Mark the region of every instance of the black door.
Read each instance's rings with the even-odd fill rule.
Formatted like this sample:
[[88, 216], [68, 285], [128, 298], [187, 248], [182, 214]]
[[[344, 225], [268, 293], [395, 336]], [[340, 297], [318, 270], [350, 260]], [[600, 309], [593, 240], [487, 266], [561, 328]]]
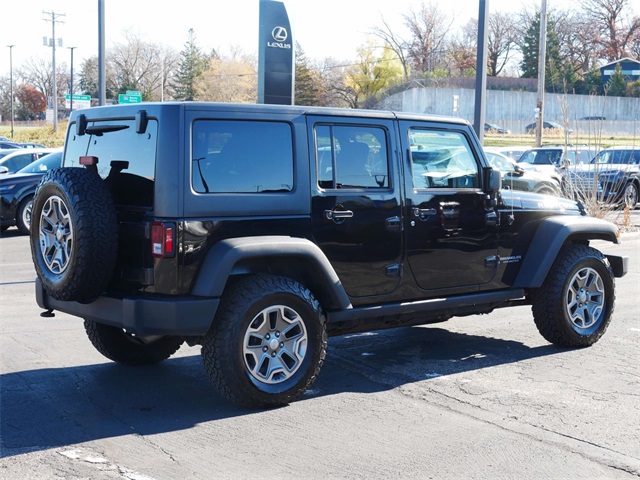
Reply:
[[457, 128], [435, 128], [415, 122], [401, 122], [401, 135], [405, 161], [407, 201], [405, 220], [408, 263], [418, 286], [423, 289], [454, 289], [458, 287], [481, 286], [491, 281], [496, 271], [496, 264], [492, 259], [497, 253], [497, 229], [494, 212], [482, 190], [481, 166], [472, 146], [471, 134], [464, 125]]
[[394, 133], [393, 121], [377, 120], [369, 125], [361, 119], [346, 120], [316, 117], [309, 119], [309, 131], [316, 161], [313, 182], [312, 214], [313, 232], [316, 242], [333, 265], [348, 295], [352, 297], [363, 297], [390, 293], [396, 288], [400, 280], [400, 268], [402, 243], [401, 198], [396, 162], [391, 146]]

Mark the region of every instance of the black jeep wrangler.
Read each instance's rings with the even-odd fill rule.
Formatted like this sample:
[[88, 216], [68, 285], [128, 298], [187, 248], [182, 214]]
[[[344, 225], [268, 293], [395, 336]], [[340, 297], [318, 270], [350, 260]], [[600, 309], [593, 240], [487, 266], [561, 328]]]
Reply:
[[183, 343], [201, 344], [205, 370], [220, 392], [239, 404], [252, 407], [280, 406], [298, 398], [316, 379], [326, 354], [327, 336], [388, 327], [433, 323], [516, 305], [530, 304], [538, 330], [549, 341], [564, 348], [593, 345], [605, 332], [614, 308], [614, 277], [626, 274], [627, 258], [604, 254], [588, 245], [593, 238], [618, 243], [616, 226], [588, 216], [580, 204], [561, 198], [500, 189], [500, 172], [491, 170], [470, 124], [459, 119], [387, 112], [275, 106], [198, 103], [154, 103], [88, 109], [72, 114], [65, 144], [63, 167], [46, 173], [34, 198], [30, 247], [37, 272], [36, 300], [49, 316], [54, 309], [83, 318], [90, 342], [107, 358], [127, 365], [149, 365], [168, 359]]

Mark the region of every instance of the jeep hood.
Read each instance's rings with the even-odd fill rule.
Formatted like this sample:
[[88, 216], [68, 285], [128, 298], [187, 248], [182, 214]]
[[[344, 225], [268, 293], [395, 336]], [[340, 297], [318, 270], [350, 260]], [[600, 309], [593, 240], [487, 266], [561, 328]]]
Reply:
[[533, 210], [538, 210], [562, 212], [577, 214], [584, 211], [575, 201], [555, 196], [547, 195], [515, 190], [501, 190], [501, 207], [504, 209]]

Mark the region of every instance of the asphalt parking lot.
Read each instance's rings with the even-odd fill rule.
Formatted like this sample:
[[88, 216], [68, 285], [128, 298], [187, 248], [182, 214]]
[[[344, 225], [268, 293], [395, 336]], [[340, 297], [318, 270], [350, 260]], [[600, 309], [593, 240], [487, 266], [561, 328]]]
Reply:
[[11, 228], [0, 241], [0, 479], [118, 479], [307, 478], [560, 479], [572, 478], [632, 479], [640, 476], [640, 234], [624, 233], [622, 245], [594, 242], [603, 251], [631, 256], [630, 274], [617, 281], [617, 302], [612, 323], [600, 342], [588, 349], [564, 350], [549, 345], [537, 332], [528, 306], [505, 309], [487, 315], [458, 318], [442, 324], [330, 338], [327, 359], [317, 382], [301, 400], [281, 409], [262, 411], [241, 410], [220, 397], [207, 382], [197, 347], [183, 347], [174, 357], [155, 367], [126, 368], [109, 362], [90, 346], [80, 319], [57, 313], [55, 318], [41, 318], [33, 296], [34, 276], [27, 239]]

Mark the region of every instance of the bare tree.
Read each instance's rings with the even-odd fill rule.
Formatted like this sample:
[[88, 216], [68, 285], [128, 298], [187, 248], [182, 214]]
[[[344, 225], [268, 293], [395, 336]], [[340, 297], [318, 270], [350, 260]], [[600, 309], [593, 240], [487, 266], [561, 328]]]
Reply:
[[578, 0], [581, 6], [589, 20], [598, 26], [599, 34], [595, 42], [599, 45], [600, 56], [608, 61], [613, 61], [631, 55], [630, 50], [634, 48], [638, 41], [638, 35], [640, 31], [640, 16], [635, 15], [631, 8], [630, 0]]
[[598, 37], [598, 27], [582, 12], [569, 11], [567, 12], [559, 12], [557, 21], [555, 27], [559, 42], [560, 56], [565, 65], [571, 65], [575, 73], [579, 74], [591, 70], [598, 59], [597, 47], [595, 42]]
[[511, 54], [515, 49], [517, 36], [515, 19], [512, 15], [499, 12], [495, 12], [489, 16], [489, 27], [487, 47], [488, 53], [488, 76], [498, 76], [503, 70], [511, 58]]
[[381, 39], [395, 54], [398, 58], [402, 66], [405, 80], [409, 80], [409, 44], [406, 40], [399, 36], [383, 17], [381, 19], [382, 27], [374, 27], [372, 31], [373, 35]]
[[451, 58], [454, 67], [460, 76], [464, 76], [472, 71], [475, 72], [476, 63], [477, 41], [477, 34], [478, 28], [476, 19], [471, 19], [463, 26], [461, 31], [451, 40], [451, 46], [449, 54]]
[[426, 4], [422, 3], [417, 11], [411, 8], [408, 14], [403, 15], [405, 25], [409, 30], [411, 37], [408, 47], [408, 57], [415, 72], [428, 75], [436, 65], [438, 58], [445, 52], [447, 37], [454, 20], [439, 10], [436, 4], [430, 2]]
[[114, 46], [107, 54], [107, 61], [113, 74], [108, 80], [111, 84], [112, 90], [119, 93], [123, 93], [127, 90], [140, 90], [144, 100], [156, 99], [163, 83], [166, 84], [166, 79], [169, 72], [174, 69], [177, 59], [175, 52], [159, 45], [143, 41], [139, 36], [125, 32], [125, 42]]
[[[48, 99], [52, 97], [53, 87], [52, 62], [49, 60], [30, 58], [25, 63], [16, 73], [16, 78], [23, 84], [30, 85], [34, 87]], [[57, 84], [58, 102], [68, 92], [69, 84], [69, 78], [68, 67], [64, 61], [56, 64], [57, 73], [56, 78]]]

